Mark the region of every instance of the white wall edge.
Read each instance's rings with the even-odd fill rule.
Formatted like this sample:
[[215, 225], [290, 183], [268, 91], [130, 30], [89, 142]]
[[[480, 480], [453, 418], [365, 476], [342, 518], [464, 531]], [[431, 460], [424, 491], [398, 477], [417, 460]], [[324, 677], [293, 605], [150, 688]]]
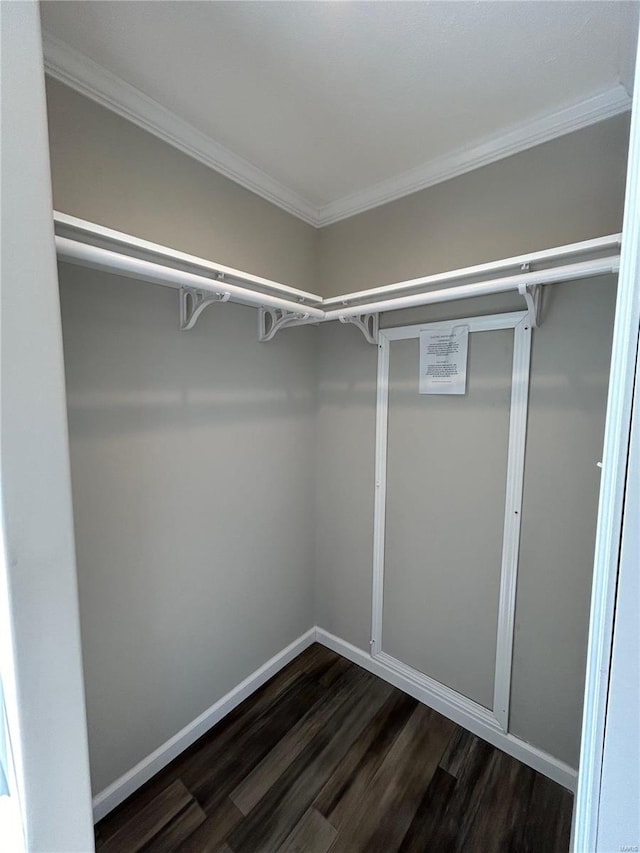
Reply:
[[317, 626], [316, 633], [317, 641], [427, 705], [489, 743], [571, 791], [575, 791], [577, 773], [575, 769], [545, 752], [511, 734], [507, 734], [479, 718], [477, 714], [468, 712], [461, 704], [449, 703], [442, 692], [434, 692], [404, 676], [368, 653]]
[[[640, 51], [639, 47], [635, 70], [634, 99], [630, 134], [620, 262], [602, 456], [602, 469], [594, 557], [586, 666], [579, 781], [574, 811], [571, 851], [579, 853], [598, 849], [598, 833], [606, 722], [608, 711], [616, 593], [620, 563], [625, 491], [628, 471], [631, 418], [640, 315]], [[629, 713], [637, 713], [637, 709], [629, 707]]]
[[93, 798], [93, 810], [94, 822], [98, 821], [123, 801], [198, 739], [308, 647], [316, 640], [316, 628], [311, 628], [270, 659], [176, 734], [103, 790]]
[[427, 162], [417, 167], [325, 205], [318, 206], [275, 179], [258, 167], [240, 157], [95, 61], [45, 31], [43, 37], [46, 74], [133, 123], [310, 225], [320, 228], [401, 198], [569, 133], [630, 110], [631, 98], [622, 84], [594, 93], [581, 101], [521, 123], [496, 135]]
[[51, 217], [52, 199], [39, 3], [0, 3], [0, 34], [2, 110], [2, 146], [0, 333], [2, 340], [1, 414], [0, 553], [0, 665], [9, 731], [2, 720], [2, 740], [6, 742], [10, 798], [1, 797], [0, 849], [10, 852], [82, 853], [94, 849], [88, 748], [69, 455], [69, 444], [59, 291]]

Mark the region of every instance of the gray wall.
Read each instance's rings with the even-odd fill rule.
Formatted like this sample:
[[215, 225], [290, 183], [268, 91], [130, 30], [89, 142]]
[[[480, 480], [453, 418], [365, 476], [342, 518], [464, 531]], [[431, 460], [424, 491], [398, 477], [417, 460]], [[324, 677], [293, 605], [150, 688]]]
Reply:
[[59, 83], [47, 78], [47, 94], [54, 208], [59, 211], [230, 266], [314, 292], [316, 268], [316, 230], [129, 122]]
[[[616, 286], [613, 276], [555, 286], [545, 293], [545, 318], [541, 327], [534, 332], [512, 686], [511, 732], [576, 767], [578, 754], [592, 565], [599, 482], [597, 463], [601, 456]], [[318, 393], [318, 473], [317, 479], [316, 604], [318, 625], [368, 651], [370, 634], [376, 363], [376, 348], [365, 345], [354, 330], [332, 324], [320, 330]], [[518, 299], [505, 296], [385, 315], [383, 325], [394, 326], [523, 308]], [[475, 499], [482, 502], [483, 482], [476, 483]], [[456, 459], [451, 459], [450, 475], [456, 477]], [[404, 555], [418, 562], [421, 554]], [[395, 506], [395, 515], [402, 515], [403, 507]], [[443, 555], [428, 554], [436, 563]]]
[[[368, 651], [370, 635], [371, 563], [376, 352], [354, 328], [331, 323], [318, 329], [290, 329], [265, 346], [256, 342], [255, 310], [231, 305], [210, 308], [190, 334], [176, 330], [176, 292], [68, 267], [61, 275], [81, 608], [94, 790], [99, 790], [165, 740], [314, 622]], [[48, 83], [54, 203], [62, 211], [292, 284], [331, 292], [350, 290], [621, 230], [627, 123], [622, 116], [317, 232], [63, 86]], [[610, 279], [558, 286], [546, 300], [548, 317], [534, 339], [530, 421], [514, 662], [512, 731], [573, 765], [577, 758], [595, 514], [615, 285]], [[382, 322], [391, 325], [523, 307], [518, 298], [505, 297], [387, 315]]]
[[390, 343], [384, 597], [382, 643], [384, 651], [489, 708], [493, 706], [494, 678], [505, 498], [514, 332], [506, 329], [492, 332], [477, 332], [469, 334], [466, 394], [457, 396], [423, 395], [418, 393], [419, 338]]
[[319, 289], [325, 295], [340, 294], [591, 238], [621, 230], [629, 123], [627, 114], [568, 135], [399, 200], [322, 229], [319, 238]]
[[189, 333], [177, 330], [177, 291], [62, 264], [60, 274], [79, 588], [93, 791], [98, 792], [178, 731], [313, 624], [313, 454], [315, 431], [315, 329], [291, 329], [266, 345], [257, 342], [255, 309], [235, 305], [211, 306]]
[[[592, 562], [601, 452], [616, 283], [610, 278], [546, 288], [544, 325], [534, 333], [529, 421], [512, 690], [511, 731], [575, 767], [578, 755]], [[621, 231], [629, 118], [620, 116], [321, 230], [319, 251], [320, 285], [324, 293], [342, 293], [615, 232]], [[369, 649], [370, 630], [376, 351], [370, 346], [367, 353], [355, 330], [330, 325], [320, 329], [318, 392], [318, 444], [316, 572], [316, 606], [319, 625], [362, 648]], [[383, 315], [382, 325], [398, 325], [523, 308], [519, 298], [505, 296]]]
[[[207, 310], [191, 333], [177, 331], [177, 292], [64, 266], [61, 281], [77, 552], [93, 790], [98, 792], [171, 736], [313, 624], [313, 495], [315, 376], [315, 330], [291, 329], [267, 345], [257, 343], [256, 310], [230, 304]], [[317, 231], [58, 82], [47, 80], [47, 93], [54, 208], [67, 213], [295, 286], [314, 289]]]

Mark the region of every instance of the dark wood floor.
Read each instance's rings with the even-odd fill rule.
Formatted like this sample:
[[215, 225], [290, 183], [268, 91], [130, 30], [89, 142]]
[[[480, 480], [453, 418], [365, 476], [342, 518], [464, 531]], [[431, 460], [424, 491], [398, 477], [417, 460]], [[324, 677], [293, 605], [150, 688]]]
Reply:
[[319, 645], [312, 646], [96, 826], [96, 846], [100, 853], [147, 851], [190, 851], [194, 853], [255, 853], [259, 851], [330, 853], [433, 853], [498, 851], [554, 853], [569, 850], [572, 794], [374, 676]]

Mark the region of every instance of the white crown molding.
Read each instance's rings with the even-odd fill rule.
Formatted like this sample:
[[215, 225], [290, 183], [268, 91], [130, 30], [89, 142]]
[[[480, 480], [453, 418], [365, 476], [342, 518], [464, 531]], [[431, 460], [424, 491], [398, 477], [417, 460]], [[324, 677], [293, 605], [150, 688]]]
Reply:
[[263, 171], [213, 140], [136, 88], [62, 41], [44, 31], [43, 36], [45, 67], [47, 74], [130, 121], [176, 148], [314, 227], [323, 227], [398, 199], [629, 110], [632, 101], [623, 85], [618, 84], [578, 103], [523, 123], [472, 146], [463, 148], [321, 207], [316, 206]]
[[44, 31], [43, 42], [45, 69], [47, 74], [126, 119], [263, 198], [312, 225], [317, 225], [319, 210], [305, 200], [257, 167], [232, 152], [209, 137], [139, 90], [80, 52]]
[[623, 85], [618, 84], [609, 89], [594, 95], [578, 103], [523, 123], [470, 147], [462, 148], [377, 184], [361, 192], [357, 192], [322, 207], [317, 225], [322, 227], [393, 201], [418, 191], [443, 182], [590, 125], [630, 110], [631, 98]]

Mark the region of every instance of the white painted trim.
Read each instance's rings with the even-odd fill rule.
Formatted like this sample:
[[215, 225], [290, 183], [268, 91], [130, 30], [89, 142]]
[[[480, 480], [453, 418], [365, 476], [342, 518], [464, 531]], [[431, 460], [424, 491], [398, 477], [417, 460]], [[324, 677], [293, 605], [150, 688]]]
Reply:
[[482, 720], [483, 725], [497, 727], [507, 734], [508, 728], [517, 576], [524, 472], [531, 343], [532, 334], [527, 311], [457, 319], [456, 324], [467, 325], [471, 333], [514, 328], [514, 344], [512, 368], [504, 523], [498, 615], [493, 708], [488, 709], [383, 652], [382, 645], [383, 619], [388, 415], [388, 395], [390, 348], [391, 341], [418, 339], [422, 330], [450, 328], [451, 320], [385, 329], [381, 330], [378, 337], [378, 356], [376, 419], [374, 528], [371, 637], [370, 644], [372, 656], [421, 689], [435, 708], [443, 700], [447, 706], [462, 707], [467, 718]]
[[575, 769], [545, 752], [511, 734], [506, 734], [496, 727], [487, 724], [476, 716], [468, 714], [462, 705], [448, 703], [443, 695], [430, 694], [423, 686], [416, 683], [388, 665], [384, 658], [375, 658], [361, 649], [317, 626], [316, 631], [316, 641], [348, 659], [437, 711], [489, 743], [570, 790], [575, 790], [576, 774]]
[[636, 362], [629, 452], [625, 493], [620, 558], [615, 598], [615, 614], [600, 787], [596, 847], [598, 851], [620, 850], [630, 840], [640, 841], [640, 728], [638, 721], [640, 714], [640, 624], [638, 620], [640, 605], [640, 528], [640, 423], [640, 350]]
[[518, 125], [508, 131], [430, 161], [415, 168], [323, 206], [317, 206], [251, 163], [240, 157], [95, 61], [45, 31], [43, 41], [46, 73], [56, 79], [258, 195], [315, 227], [323, 227], [450, 179], [540, 144], [629, 110], [631, 101], [625, 88], [620, 84], [592, 95], [577, 103]]
[[512, 389], [509, 428], [505, 511], [498, 616], [493, 711], [503, 730], [508, 732], [516, 599], [516, 590], [522, 511], [530, 368], [532, 329], [529, 317], [527, 313], [514, 329], [514, 345], [512, 375]]
[[487, 708], [445, 685], [405, 664], [398, 659], [384, 652], [372, 656], [375, 660], [380, 662], [403, 678], [406, 683], [412, 683], [421, 701], [445, 714], [452, 709], [463, 715], [465, 719], [473, 719], [479, 724], [497, 731], [502, 731], [499, 722], [491, 710]]
[[48, 33], [43, 32], [45, 70], [48, 75], [135, 124], [165, 142], [277, 206], [311, 225], [317, 225], [318, 218], [317, 208], [259, 168], [218, 143], [186, 121], [90, 58]]
[[382, 625], [383, 619], [382, 610], [384, 590], [384, 568], [386, 508], [388, 414], [388, 386], [391, 330], [380, 330], [378, 334], [378, 349], [376, 407], [375, 468], [374, 478], [375, 486], [374, 504], [372, 606], [370, 649], [373, 656], [382, 652]]
[[[0, 797], [0, 850], [16, 853], [23, 847], [30, 853], [94, 851], [89, 763], [69, 454], [69, 446], [60, 306], [51, 213], [52, 199], [39, 3], [29, 2], [0, 3], [2, 206], [0, 322], [2, 373], [0, 384], [1, 433], [0, 452], [1, 483], [0, 512], [0, 620], [7, 617], [0, 631], [0, 676], [8, 689], [5, 695], [17, 791], [12, 803]], [[5, 807], [21, 822], [23, 838], [11, 838]]]
[[507, 131], [486, 139], [469, 147], [464, 147], [359, 192], [353, 193], [321, 208], [315, 225], [324, 227], [358, 214], [451, 179], [559, 137], [630, 110], [632, 101], [623, 85], [617, 84], [611, 88], [591, 96], [577, 103], [518, 125]]
[[428, 329], [434, 330], [449, 328], [454, 321], [456, 325], [467, 325], [470, 333], [516, 328], [528, 316], [526, 311], [520, 311], [468, 317], [458, 320], [439, 321], [395, 327], [385, 328], [379, 331], [390, 341], [405, 340], [419, 337], [421, 331]]
[[118, 805], [199, 738], [316, 640], [316, 629], [313, 627], [269, 660], [185, 727], [93, 798], [93, 815], [96, 822]]
[[[604, 744], [613, 635], [614, 605], [619, 563], [625, 486], [627, 472], [634, 376], [640, 319], [640, 52], [637, 61], [628, 161], [622, 247], [621, 253], [602, 462], [602, 472], [595, 546], [580, 759], [580, 771], [574, 813], [572, 849], [575, 853], [596, 851]], [[637, 713], [637, 708], [630, 708], [628, 713]]]

